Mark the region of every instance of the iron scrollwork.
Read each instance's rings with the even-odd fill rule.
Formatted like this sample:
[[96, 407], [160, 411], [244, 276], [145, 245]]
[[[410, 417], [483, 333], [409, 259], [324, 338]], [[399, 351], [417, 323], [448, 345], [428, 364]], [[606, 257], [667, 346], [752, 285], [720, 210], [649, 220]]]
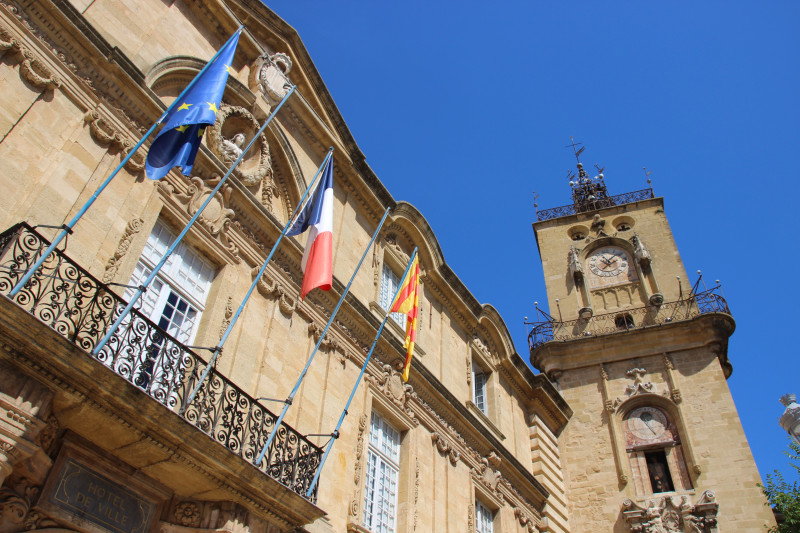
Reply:
[[[206, 369], [206, 361], [135, 309], [97, 355], [96, 360], [194, 426], [233, 453], [253, 463], [273, 428], [277, 417], [213, 368], [189, 406], [185, 401]], [[127, 304], [107, 286], [76, 264], [62, 251], [56, 250], [12, 301], [89, 354]], [[288, 425], [282, 424], [263, 461], [256, 468], [304, 497], [320, 463], [322, 450]], [[35, 262], [50, 243], [26, 223], [20, 223], [0, 234], [0, 294], [8, 295], [21, 277]], [[310, 501], [317, 500], [315, 491]]]
[[730, 313], [727, 303], [723, 297], [715, 292], [718, 287], [714, 287], [705, 291], [693, 294], [688, 298], [672, 302], [635, 308], [566, 321], [547, 320], [531, 324], [533, 327], [528, 337], [529, 347], [531, 351], [548, 342], [555, 341], [565, 341], [582, 337], [599, 335], [654, 326], [681, 320], [688, 320], [707, 313]]
[[587, 212], [649, 199], [655, 197], [651, 189], [645, 189], [613, 196], [597, 197], [592, 199], [591, 201], [577, 202], [571, 205], [563, 206], [537, 211], [537, 221], [543, 221], [570, 215]]

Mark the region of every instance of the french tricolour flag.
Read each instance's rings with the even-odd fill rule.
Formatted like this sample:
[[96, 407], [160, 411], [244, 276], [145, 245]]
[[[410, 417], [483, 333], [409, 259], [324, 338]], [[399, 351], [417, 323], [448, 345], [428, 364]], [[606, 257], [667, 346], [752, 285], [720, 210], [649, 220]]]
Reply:
[[301, 292], [302, 299], [313, 289], [318, 287], [325, 291], [330, 290], [332, 283], [332, 239], [333, 177], [332, 158], [330, 158], [323, 172], [323, 177], [312, 198], [303, 208], [296, 221], [286, 235], [298, 235], [310, 228], [309, 234], [302, 262], [304, 277]]

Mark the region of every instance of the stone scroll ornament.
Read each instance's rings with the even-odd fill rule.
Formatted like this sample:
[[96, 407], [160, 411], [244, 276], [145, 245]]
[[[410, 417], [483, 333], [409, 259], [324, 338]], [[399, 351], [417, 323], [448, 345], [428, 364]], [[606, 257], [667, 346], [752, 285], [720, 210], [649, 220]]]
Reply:
[[[241, 107], [223, 105], [217, 114], [215, 123], [208, 130], [208, 143], [211, 149], [222, 161], [229, 168], [241, 154], [243, 149], [260, 128], [258, 121], [249, 111]], [[241, 180], [244, 185], [249, 188], [257, 187], [263, 181], [270, 181], [273, 173], [271, 164], [269, 143], [263, 133], [258, 139], [254, 147], [244, 158], [234, 171], [234, 175]]]

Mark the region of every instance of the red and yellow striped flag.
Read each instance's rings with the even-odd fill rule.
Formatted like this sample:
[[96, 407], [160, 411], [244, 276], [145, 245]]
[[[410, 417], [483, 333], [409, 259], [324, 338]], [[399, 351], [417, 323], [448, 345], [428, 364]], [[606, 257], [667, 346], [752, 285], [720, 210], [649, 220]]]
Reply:
[[409, 373], [413, 352], [415, 342], [419, 310], [419, 296], [418, 292], [419, 270], [418, 257], [415, 255], [412, 265], [402, 283], [399, 291], [389, 311], [406, 314], [407, 318], [406, 329], [406, 334], [404, 346], [407, 350], [407, 353], [402, 377], [404, 382], [408, 381]]

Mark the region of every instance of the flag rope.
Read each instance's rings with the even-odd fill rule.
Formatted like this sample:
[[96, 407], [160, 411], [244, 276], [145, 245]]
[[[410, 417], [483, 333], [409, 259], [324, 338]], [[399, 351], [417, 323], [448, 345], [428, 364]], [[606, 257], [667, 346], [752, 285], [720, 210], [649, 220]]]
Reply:
[[204, 72], [211, 66], [220, 54], [233, 39], [243, 31], [243, 24], [215, 54], [180, 94], [167, 108], [161, 116], [128, 153], [110, 175], [104, 181], [71, 220], [65, 224], [48, 247], [9, 293], [9, 297], [13, 298], [30, 280], [35, 273], [42, 265], [66, 236], [72, 233], [72, 229], [93, 204], [98, 197], [150, 136], [201, 77]]
[[165, 253], [161, 259], [132, 297], [125, 308], [93, 350], [92, 354], [97, 356], [119, 327], [122, 322], [128, 315], [133, 307], [159, 272], [174, 251], [199, 217], [225, 183], [229, 177], [283, 105], [293, 93], [297, 86], [292, 86], [264, 123], [254, 135], [248, 144], [212, 191]]
[[266, 455], [267, 451], [275, 436], [306, 374], [324, 338], [345, 298], [366, 256], [376, 239], [391, 209], [387, 208], [362, 256], [329, 319], [301, 373], [295, 385], [290, 394], [284, 402], [285, 404], [266, 442], [254, 463], [258, 467]]
[[218, 344], [214, 349], [213, 353], [200, 380], [185, 401], [178, 414], [182, 414], [191, 403], [202, 386], [211, 370], [225, 343], [244, 308], [265, 271], [280, 243], [288, 231], [292, 226], [296, 217], [300, 213], [303, 202], [306, 198], [324, 169], [330, 161], [334, 148], [330, 147], [324, 159], [304, 193], [294, 212], [286, 224], [256, 276], [246, 294], [232, 318]]
[[[369, 363], [385, 325], [391, 314], [391, 311], [387, 311], [379, 328], [353, 388], [344, 409], [334, 430], [330, 435], [332, 437], [327, 444], [326, 449], [314, 477], [306, 494], [306, 498], [310, 498], [321, 474], [322, 469], [333, 446], [336, 440], [339, 436], [339, 431], [347, 414], [358, 387]], [[415, 247], [401, 279], [405, 279], [408, 274], [417, 254], [417, 247]], [[399, 294], [403, 287], [399, 286], [393, 300], [397, 300]]]

